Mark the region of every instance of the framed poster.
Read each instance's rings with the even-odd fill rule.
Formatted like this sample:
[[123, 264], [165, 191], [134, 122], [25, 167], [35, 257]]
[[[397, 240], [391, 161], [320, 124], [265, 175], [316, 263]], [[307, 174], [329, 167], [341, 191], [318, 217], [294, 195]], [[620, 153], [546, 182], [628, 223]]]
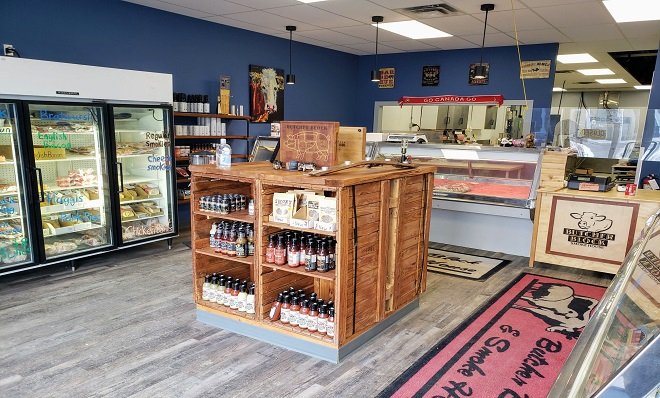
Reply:
[[439, 77], [440, 67], [436, 65], [434, 66], [423, 66], [422, 75], [422, 86], [438, 86], [439, 82]]
[[395, 68], [390, 67], [386, 68], [379, 68], [380, 75], [378, 85], [379, 89], [389, 89], [394, 88], [395, 84]]
[[601, 262], [618, 265], [622, 263], [633, 242], [636, 228], [636, 223], [639, 210], [639, 203], [614, 202], [599, 200], [557, 196], [553, 196], [545, 252], [549, 254]]
[[521, 68], [520, 79], [538, 79], [549, 78], [550, 74], [551, 60], [539, 60], [535, 61], [521, 61]]
[[487, 63], [482, 63], [485, 67], [485, 78], [475, 78], [475, 73], [476, 67], [481, 64], [470, 64], [469, 73], [469, 77], [468, 81], [470, 85], [487, 85], [489, 82], [489, 64]]
[[249, 84], [250, 114], [253, 122], [258, 122], [269, 123], [283, 120], [284, 110], [284, 70], [275, 68], [255, 65], [249, 65]]
[[336, 164], [337, 152], [337, 141], [340, 127], [338, 122], [310, 121], [281, 121], [279, 160], [283, 162], [287, 162], [291, 160], [296, 160], [303, 163], [313, 163], [317, 166], [333, 166]]

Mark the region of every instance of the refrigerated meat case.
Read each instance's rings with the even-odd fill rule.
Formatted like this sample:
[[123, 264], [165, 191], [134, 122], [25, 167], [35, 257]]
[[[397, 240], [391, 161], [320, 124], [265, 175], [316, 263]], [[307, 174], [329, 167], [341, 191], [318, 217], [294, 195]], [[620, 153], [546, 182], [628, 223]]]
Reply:
[[[172, 118], [171, 99], [171, 75], [159, 74], [29, 60], [10, 60], [3, 64], [1, 72], [11, 71], [18, 80], [24, 79], [23, 84], [27, 95], [21, 95], [19, 84], [7, 82], [0, 76], [0, 275], [67, 261], [74, 265], [73, 260], [118, 249], [166, 239], [170, 245], [178, 230], [173, 163]], [[65, 77], [55, 84], [77, 85], [76, 90], [95, 93], [92, 98], [73, 98], [79, 91], [67, 91], [60, 97], [37, 96], [27, 80], [29, 76], [17, 69], [21, 67], [30, 72], [46, 68]], [[128, 84], [127, 89], [97, 85], [94, 76], [109, 85]], [[138, 101], [138, 94], [129, 90], [144, 88], [145, 101]], [[120, 95], [127, 90], [126, 101]]]
[[660, 210], [648, 220], [641, 234], [626, 257], [621, 267], [578, 340], [548, 396], [552, 398], [605, 397], [657, 397], [660, 392]]
[[[428, 144], [407, 144], [406, 155], [412, 163], [435, 166], [433, 198], [433, 211], [430, 236], [432, 241], [517, 255], [529, 256], [533, 226], [532, 221], [539, 178], [542, 150], [537, 148], [498, 147], [474, 145]], [[373, 160], [401, 161], [401, 143], [383, 142], [373, 142], [367, 156]]]

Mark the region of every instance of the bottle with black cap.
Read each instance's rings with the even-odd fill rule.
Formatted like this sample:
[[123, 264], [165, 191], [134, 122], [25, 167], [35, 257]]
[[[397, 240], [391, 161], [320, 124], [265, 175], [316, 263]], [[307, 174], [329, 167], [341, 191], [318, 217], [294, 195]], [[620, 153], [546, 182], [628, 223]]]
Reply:
[[255, 314], [255, 286], [256, 285], [252, 284], [249, 289], [248, 294], [246, 300], [246, 306], [245, 306], [247, 315], [248, 314]]

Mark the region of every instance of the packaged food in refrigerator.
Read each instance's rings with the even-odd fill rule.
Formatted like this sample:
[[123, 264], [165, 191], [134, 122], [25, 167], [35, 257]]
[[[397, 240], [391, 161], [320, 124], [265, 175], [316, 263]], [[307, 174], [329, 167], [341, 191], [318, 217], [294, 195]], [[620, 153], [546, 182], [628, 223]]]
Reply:
[[94, 188], [88, 188], [84, 190], [83, 193], [86, 198], [90, 200], [95, 200], [99, 199], [99, 193], [98, 189]]
[[131, 219], [136, 217], [136, 215], [133, 209], [128, 205], [121, 205], [120, 208], [121, 216], [122, 220]]
[[149, 196], [151, 197], [160, 195], [160, 191], [158, 187], [158, 185], [151, 183], [143, 183], [141, 184], [137, 184], [137, 191], [142, 190], [145, 194], [139, 196]]
[[0, 193], [10, 193], [18, 191], [16, 185], [10, 184], [0, 184]]

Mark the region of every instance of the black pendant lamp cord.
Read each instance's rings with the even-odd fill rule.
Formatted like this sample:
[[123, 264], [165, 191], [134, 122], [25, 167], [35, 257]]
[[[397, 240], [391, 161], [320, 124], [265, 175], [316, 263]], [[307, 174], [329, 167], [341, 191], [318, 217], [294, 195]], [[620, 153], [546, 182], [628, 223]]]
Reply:
[[377, 66], [378, 50], [378, 46], [379, 28], [379, 24], [380, 23], [376, 22], [376, 30], [377, 28], [376, 34], [375, 51], [374, 70], [377, 70]]
[[486, 10], [484, 27], [482, 39], [482, 44], [480, 60], [480, 65], [483, 65], [483, 54], [485, 43], [486, 30], [487, 28], [488, 10]]
[[290, 75], [293, 74], [292, 71], [292, 30], [288, 31], [290, 32], [289, 49], [289, 62], [290, 60], [289, 67], [289, 73]]

